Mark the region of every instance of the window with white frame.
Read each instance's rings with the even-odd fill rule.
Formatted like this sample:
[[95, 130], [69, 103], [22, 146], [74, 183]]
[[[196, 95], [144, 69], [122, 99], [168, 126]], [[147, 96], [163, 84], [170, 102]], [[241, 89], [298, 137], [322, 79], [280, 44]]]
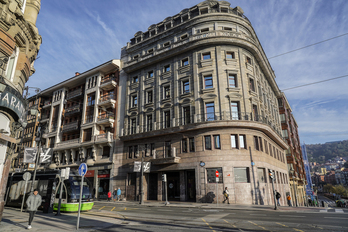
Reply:
[[239, 106], [239, 102], [231, 102], [231, 112], [232, 120], [238, 120], [240, 119]]
[[228, 84], [229, 88], [235, 88], [237, 87], [236, 74], [228, 74]]
[[17, 48], [16, 46], [12, 54], [9, 58], [7, 64], [6, 70], [6, 74], [5, 76], [7, 79], [12, 81], [15, 74], [15, 70], [18, 58], [19, 52], [18, 46]]
[[239, 148], [242, 149], [247, 149], [246, 140], [246, 136], [244, 135], [239, 135]]
[[235, 135], [231, 135], [231, 148], [233, 148], [237, 149], [238, 147], [238, 135], [234, 134]]

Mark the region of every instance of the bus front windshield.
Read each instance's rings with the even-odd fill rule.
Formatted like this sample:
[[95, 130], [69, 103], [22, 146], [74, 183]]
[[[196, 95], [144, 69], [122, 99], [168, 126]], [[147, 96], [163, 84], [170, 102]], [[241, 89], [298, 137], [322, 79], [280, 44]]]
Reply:
[[[81, 177], [77, 176], [73, 176], [69, 178], [69, 180], [71, 188], [71, 198], [74, 199], [79, 199], [80, 195], [81, 179]], [[83, 188], [82, 199], [87, 199], [92, 198], [91, 187], [91, 183], [85, 178], [84, 177], [83, 184]]]

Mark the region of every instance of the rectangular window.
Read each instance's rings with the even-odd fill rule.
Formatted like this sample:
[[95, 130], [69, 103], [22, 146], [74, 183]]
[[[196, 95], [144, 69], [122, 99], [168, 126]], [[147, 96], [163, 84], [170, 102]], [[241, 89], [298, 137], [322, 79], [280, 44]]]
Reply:
[[201, 32], [205, 32], [209, 31], [209, 28], [204, 28], [199, 31]]
[[211, 53], [209, 52], [205, 52], [207, 53], [202, 53], [202, 60], [206, 60], [211, 59]]
[[285, 123], [286, 122], [285, 115], [286, 114], [280, 114], [281, 123]]
[[236, 75], [230, 74], [229, 73], [228, 80], [229, 88], [235, 88], [236, 86]]
[[252, 78], [249, 78], [249, 86], [251, 91], [255, 92], [255, 88], [254, 81]]
[[182, 151], [183, 153], [187, 153], [188, 151], [187, 147], [188, 149], [187, 139], [182, 139]]
[[208, 76], [204, 76], [204, 88], [207, 89], [213, 88], [213, 82], [212, 75], [206, 75]]
[[259, 183], [267, 183], [265, 169], [263, 168], [258, 168], [257, 171]]
[[235, 182], [238, 183], [248, 183], [250, 182], [249, 171], [249, 167], [241, 168], [236, 168], [235, 166], [234, 170]]
[[156, 144], [152, 143], [150, 145], [150, 152], [151, 152], [150, 156], [153, 156], [155, 152], [155, 145]]
[[253, 119], [254, 121], [258, 121], [259, 116], [258, 118], [258, 112], [257, 105], [253, 105], [252, 107], [253, 113]]
[[183, 40], [188, 38], [188, 36], [189, 35], [185, 34], [181, 36], [180, 39]]
[[150, 114], [151, 115], [147, 115], [146, 122], [147, 120], [147, 126], [146, 124], [147, 128], [147, 131], [152, 131], [152, 115]]
[[239, 114], [239, 102], [231, 102], [231, 112], [232, 120], [238, 120], [240, 119]]
[[152, 91], [147, 91], [147, 103], [152, 103], [153, 101], [153, 91], [151, 90]]
[[164, 114], [164, 128], [169, 128], [170, 126], [170, 111], [165, 111]]
[[132, 78], [132, 83], [138, 83], [138, 76], [136, 76]]
[[211, 136], [204, 136], [205, 142], [205, 150], [211, 150], [212, 149], [211, 146]]
[[238, 139], [237, 135], [231, 135], [231, 147], [234, 148], [239, 148], [237, 146], [238, 142], [237, 137]]
[[213, 135], [214, 141], [214, 148], [217, 149], [221, 149], [220, 136], [221, 135]]
[[207, 174], [207, 182], [210, 183], [216, 183], [216, 174], [215, 174], [217, 170], [219, 173], [219, 182], [217, 183], [223, 183], [223, 175], [222, 168], [220, 167], [218, 168], [206, 168]]
[[132, 119], [131, 120], [131, 134], [135, 134], [136, 132], [136, 119], [134, 118]]
[[128, 149], [128, 158], [133, 158], [133, 146], [129, 146]]
[[132, 98], [131, 107], [137, 107], [137, 95], [133, 95]]
[[215, 117], [215, 115], [214, 102], [210, 102], [212, 103], [206, 103], [206, 121], [214, 121]]
[[163, 47], [168, 47], [170, 44], [170, 42], [167, 42], [163, 44]]
[[257, 136], [254, 136], [254, 146], [255, 150], [260, 150], [259, 145], [259, 140]]
[[184, 125], [185, 125], [189, 124], [191, 120], [189, 119], [191, 119], [190, 116], [191, 118], [190, 113], [190, 106], [186, 106], [184, 107], [183, 108], [184, 121]]
[[268, 145], [266, 140], [264, 140], [265, 151], [267, 155], [268, 153]]
[[164, 72], [169, 72], [170, 70], [170, 65], [166, 65], [165, 67], [164, 65]]
[[146, 77], [151, 78], [154, 76], [154, 72], [153, 71], [149, 71], [148, 74], [149, 75]]
[[234, 59], [235, 57], [235, 53], [233, 52], [226, 52], [226, 59]]
[[243, 149], [247, 149], [246, 140], [246, 139], [245, 135], [239, 135], [239, 148]]
[[166, 141], [165, 144], [165, 151], [166, 157], [172, 157], [171, 146], [171, 142], [170, 141]]
[[186, 80], [182, 82], [182, 87], [183, 89], [182, 90], [183, 94], [190, 93], [190, 85], [189, 80]]
[[170, 86], [164, 86], [164, 98], [166, 99], [170, 98]]
[[260, 150], [263, 152], [263, 148], [262, 139], [260, 136], [259, 139]]
[[182, 67], [185, 66], [189, 65], [189, 61], [188, 58], [186, 58], [182, 60]]
[[191, 152], [195, 152], [195, 145], [194, 138], [189, 138], [189, 151]]
[[138, 149], [138, 145], [135, 145], [134, 148], [134, 157], [138, 157], [139, 154], [137, 153], [139, 152]]
[[246, 57], [246, 63], [251, 65], [252, 63], [252, 61], [250, 57]]
[[136, 174], [138, 173], [128, 173], [128, 179], [127, 177], [128, 181], [128, 186], [135, 186], [136, 184]]
[[282, 130], [282, 134], [283, 138], [286, 138], [287, 140], [288, 136], [288, 130]]
[[269, 146], [270, 155], [273, 157], [272, 151], [272, 147], [270, 143]]

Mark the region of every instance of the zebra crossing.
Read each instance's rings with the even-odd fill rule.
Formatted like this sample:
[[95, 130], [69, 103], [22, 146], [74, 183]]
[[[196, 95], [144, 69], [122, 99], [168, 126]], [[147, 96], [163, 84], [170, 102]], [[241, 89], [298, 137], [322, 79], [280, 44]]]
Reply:
[[348, 213], [348, 209], [337, 209], [329, 208], [327, 209], [322, 209], [318, 211], [321, 213]]

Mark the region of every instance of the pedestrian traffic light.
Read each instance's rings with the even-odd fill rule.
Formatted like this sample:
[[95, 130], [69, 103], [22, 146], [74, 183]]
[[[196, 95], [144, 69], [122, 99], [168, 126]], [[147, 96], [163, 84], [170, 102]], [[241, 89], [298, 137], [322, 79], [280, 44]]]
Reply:
[[162, 174], [162, 181], [165, 182], [167, 181], [166, 176], [166, 174]]
[[269, 169], [269, 176], [272, 180], [274, 178], [274, 174], [273, 170]]

